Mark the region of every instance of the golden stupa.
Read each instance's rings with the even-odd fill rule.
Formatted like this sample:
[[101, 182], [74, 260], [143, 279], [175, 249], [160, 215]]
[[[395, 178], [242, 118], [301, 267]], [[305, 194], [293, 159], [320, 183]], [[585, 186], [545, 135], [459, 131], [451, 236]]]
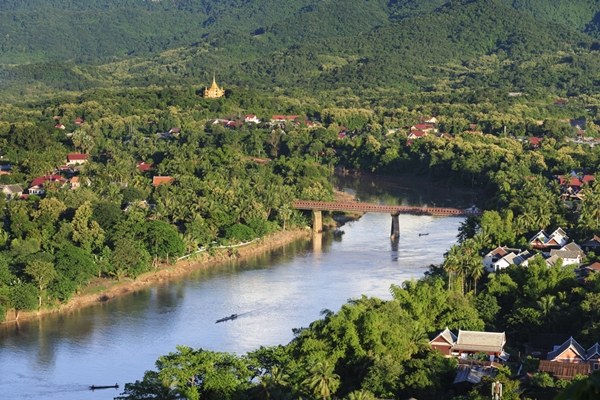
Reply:
[[217, 85], [215, 77], [213, 75], [213, 79], [212, 84], [209, 88], [205, 88], [204, 93], [204, 97], [207, 98], [219, 98], [224, 96], [225, 92], [225, 90]]

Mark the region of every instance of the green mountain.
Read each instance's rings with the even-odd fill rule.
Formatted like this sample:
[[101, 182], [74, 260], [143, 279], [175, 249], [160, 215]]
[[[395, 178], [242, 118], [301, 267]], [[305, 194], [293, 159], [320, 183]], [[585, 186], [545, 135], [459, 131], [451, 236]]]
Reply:
[[207, 84], [214, 72], [230, 87], [326, 89], [349, 88], [356, 90], [389, 88], [402, 90], [469, 87], [490, 90], [549, 88], [565, 93], [598, 91], [598, 42], [600, 3], [594, 0], [559, 0], [550, 4], [540, 0], [464, 0], [460, 1], [360, 0], [229, 1], [203, 0], [144, 1], [140, 0], [6, 0], [0, 6], [0, 89], [14, 94], [53, 90], [81, 90], [94, 87]]

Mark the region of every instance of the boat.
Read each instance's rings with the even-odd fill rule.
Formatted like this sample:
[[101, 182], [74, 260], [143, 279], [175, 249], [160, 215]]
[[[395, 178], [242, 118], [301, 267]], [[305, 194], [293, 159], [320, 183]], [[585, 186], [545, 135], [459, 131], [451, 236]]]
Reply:
[[224, 322], [230, 320], [236, 319], [238, 316], [238, 314], [230, 314], [232, 315], [216, 320], [217, 321], [214, 323], [219, 323]]
[[420, 236], [425, 236], [430, 234], [428, 233], [420, 233], [418, 234], [420, 238]]
[[107, 389], [118, 389], [119, 387], [119, 385], [117, 383], [113, 385], [90, 385], [90, 390]]

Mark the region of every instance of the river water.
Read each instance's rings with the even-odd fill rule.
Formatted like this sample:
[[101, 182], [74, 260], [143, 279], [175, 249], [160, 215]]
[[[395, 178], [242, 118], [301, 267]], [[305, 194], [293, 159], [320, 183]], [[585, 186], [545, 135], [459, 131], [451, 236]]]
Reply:
[[[248, 261], [227, 264], [108, 302], [63, 315], [46, 317], [42, 320], [0, 325], [0, 399], [84, 400], [111, 399], [121, 391], [110, 389], [91, 391], [89, 385], [123, 384], [142, 378], [144, 371], [154, 368], [154, 363], [159, 356], [176, 350], [177, 345], [243, 354], [264, 345], [285, 344], [293, 338], [292, 329], [302, 327], [319, 318], [323, 309], [337, 310], [349, 299], [364, 295], [390, 299], [389, 287], [423, 275], [428, 265], [442, 261], [444, 252], [454, 243], [462, 218], [400, 215], [401, 238], [396, 247], [389, 240], [391, 217], [386, 214], [367, 214], [358, 220], [345, 224], [341, 238], [326, 234], [311, 241], [301, 241]], [[356, 193], [360, 200], [393, 204], [469, 207], [475, 200], [472, 194], [454, 190], [451, 186], [414, 179], [363, 178], [339, 178], [339, 185]], [[236, 320], [215, 324], [215, 320], [234, 313], [241, 314]]]

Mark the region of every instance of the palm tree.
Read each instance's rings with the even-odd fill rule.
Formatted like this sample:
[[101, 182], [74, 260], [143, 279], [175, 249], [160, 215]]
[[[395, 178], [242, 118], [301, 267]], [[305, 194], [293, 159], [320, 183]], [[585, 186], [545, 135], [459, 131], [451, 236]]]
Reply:
[[334, 366], [330, 365], [328, 361], [322, 361], [315, 364], [310, 370], [311, 375], [303, 381], [303, 385], [308, 386], [316, 398], [323, 399], [330, 399], [332, 394], [336, 391], [340, 383], [340, 379], [339, 375], [334, 373]]
[[458, 272], [460, 264], [460, 247], [456, 246], [452, 246], [447, 253], [443, 264], [443, 268], [446, 272], [448, 276], [448, 290], [452, 289], [451, 283], [452, 284], [451, 280], [452, 276]]
[[555, 304], [556, 296], [548, 294], [539, 298], [541, 299], [537, 301], [538, 306], [539, 306], [543, 316], [547, 319], [548, 316], [555, 307]]
[[261, 385], [265, 392], [267, 400], [268, 399], [272, 398], [273, 393], [276, 399], [281, 389], [288, 386], [288, 380], [289, 376], [286, 374], [276, 366], [271, 368], [271, 372], [266, 374], [261, 377]]
[[374, 395], [370, 392], [366, 390], [358, 390], [350, 393], [346, 398], [348, 400], [374, 400], [376, 399]]

